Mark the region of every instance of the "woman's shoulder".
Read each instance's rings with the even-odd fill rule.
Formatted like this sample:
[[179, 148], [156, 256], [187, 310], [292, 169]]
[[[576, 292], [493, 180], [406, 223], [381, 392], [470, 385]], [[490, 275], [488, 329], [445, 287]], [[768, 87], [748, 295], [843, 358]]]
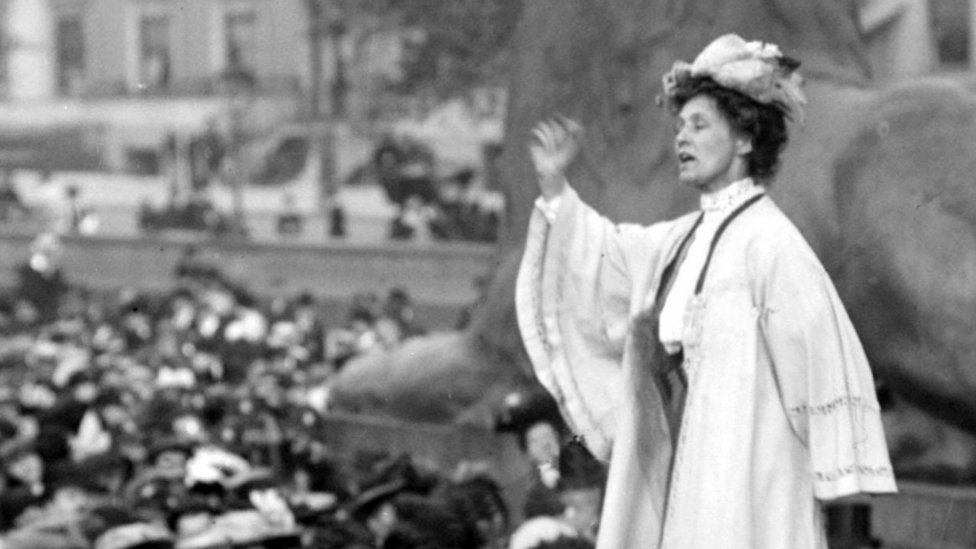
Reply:
[[791, 240], [797, 238], [803, 238], [799, 231], [790, 219], [779, 207], [767, 193], [752, 206], [743, 211], [732, 224], [737, 226], [738, 232], [751, 238], [757, 238], [769, 241], [776, 241], [782, 239]]
[[671, 220], [667, 222], [671, 231], [675, 233], [687, 233], [698, 221], [701, 216], [701, 211], [692, 211]]
[[797, 227], [777, 205], [773, 199], [767, 195], [742, 215], [741, 223], [737, 223], [737, 231], [750, 252], [762, 256], [780, 256], [786, 254], [797, 260], [805, 260], [820, 263], [808, 242]]
[[640, 235], [645, 235], [649, 231], [658, 234], [666, 250], [670, 246], [683, 239], [684, 236], [688, 234], [695, 225], [701, 213], [697, 211], [693, 211], [675, 218], [644, 224], [624, 222], [616, 225], [618, 232], [626, 234], [630, 233]]

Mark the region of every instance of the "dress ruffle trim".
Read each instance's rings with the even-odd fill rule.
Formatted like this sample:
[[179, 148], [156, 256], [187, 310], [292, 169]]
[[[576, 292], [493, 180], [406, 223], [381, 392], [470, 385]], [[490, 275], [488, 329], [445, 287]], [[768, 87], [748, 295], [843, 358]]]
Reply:
[[799, 415], [820, 416], [829, 415], [843, 409], [855, 408], [863, 408], [876, 411], [880, 411], [879, 406], [875, 400], [866, 397], [846, 395], [835, 399], [829, 402], [819, 405], [803, 405], [790, 408], [787, 411], [792, 415]]
[[[607, 460], [610, 454], [611, 429], [591, 414], [584, 402], [581, 389], [572, 373], [559, 328], [558, 311], [561, 298], [565, 293], [565, 276], [568, 271], [568, 242], [572, 237], [572, 229], [564, 223], [550, 224], [538, 209], [530, 222], [525, 254], [516, 289], [516, 297], [520, 328], [526, 349], [532, 360], [537, 378], [550, 392], [563, 412], [563, 416], [573, 432], [583, 439], [590, 450], [598, 459]], [[570, 196], [561, 202], [558, 217], [568, 217], [576, 202]]]
[[842, 478], [850, 476], [889, 477], [893, 477], [893, 472], [891, 468], [887, 466], [876, 467], [860, 464], [853, 464], [839, 467], [831, 471], [824, 472], [818, 471], [814, 471], [815, 479], [819, 482], [834, 482]]

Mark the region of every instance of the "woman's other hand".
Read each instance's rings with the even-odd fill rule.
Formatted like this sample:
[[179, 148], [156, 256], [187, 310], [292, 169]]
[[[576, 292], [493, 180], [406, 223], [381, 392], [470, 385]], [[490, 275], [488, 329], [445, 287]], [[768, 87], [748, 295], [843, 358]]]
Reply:
[[533, 137], [529, 147], [533, 163], [538, 176], [540, 191], [545, 199], [550, 199], [561, 193], [566, 184], [565, 170], [579, 154], [583, 130], [581, 125], [575, 121], [566, 117], [561, 116], [539, 123], [533, 130]]

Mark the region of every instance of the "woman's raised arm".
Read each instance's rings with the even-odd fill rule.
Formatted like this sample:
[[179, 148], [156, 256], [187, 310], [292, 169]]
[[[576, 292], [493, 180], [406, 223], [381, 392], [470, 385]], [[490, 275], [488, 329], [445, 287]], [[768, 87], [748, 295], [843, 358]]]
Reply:
[[561, 194], [567, 185], [565, 171], [578, 155], [581, 148], [583, 132], [582, 126], [574, 120], [564, 117], [556, 117], [540, 123], [533, 129], [533, 138], [529, 147], [530, 153], [536, 172], [541, 194], [545, 200], [550, 200]]

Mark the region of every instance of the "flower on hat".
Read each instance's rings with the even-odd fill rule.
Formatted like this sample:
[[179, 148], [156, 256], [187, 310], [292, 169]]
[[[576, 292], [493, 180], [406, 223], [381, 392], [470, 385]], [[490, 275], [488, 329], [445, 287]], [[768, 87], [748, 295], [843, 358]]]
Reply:
[[768, 42], [758, 41], [753, 41], [746, 44], [746, 48], [756, 57], [769, 60], [775, 60], [784, 56], [777, 45]]
[[773, 105], [782, 110], [788, 117], [802, 123], [806, 101], [802, 90], [803, 80], [795, 70], [800, 63], [784, 56], [777, 45], [760, 41], [747, 42], [736, 34], [725, 34], [708, 45], [691, 64], [683, 61], [676, 61], [671, 69], [662, 79], [664, 94], [669, 101], [673, 99], [678, 87], [684, 80], [694, 77], [709, 77], [719, 85], [742, 93], [763, 104]]

